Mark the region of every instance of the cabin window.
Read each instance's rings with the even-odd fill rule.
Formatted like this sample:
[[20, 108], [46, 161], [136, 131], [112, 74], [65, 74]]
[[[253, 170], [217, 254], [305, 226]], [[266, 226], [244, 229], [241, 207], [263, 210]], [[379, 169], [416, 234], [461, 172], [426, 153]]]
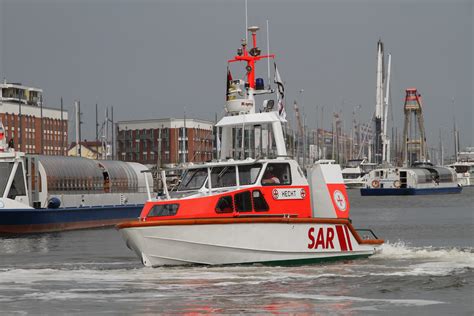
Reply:
[[262, 164], [253, 164], [251, 165], [242, 165], [238, 167], [239, 173], [239, 181], [240, 185], [247, 185], [254, 184], [256, 181], [262, 167]]
[[228, 195], [230, 196], [225, 196], [221, 197], [218, 201], [215, 209], [216, 213], [232, 213], [233, 211], [233, 203], [232, 196]]
[[147, 216], [150, 217], [172, 216], [176, 215], [179, 207], [179, 204], [160, 204], [158, 205], [154, 205], [149, 211]]
[[0, 196], [3, 196], [4, 191], [6, 188], [13, 166], [14, 163], [1, 163], [0, 166]]
[[464, 173], [469, 172], [469, 166], [455, 166], [455, 169], [457, 173]]
[[17, 195], [18, 196], [24, 196], [26, 195], [26, 191], [24, 179], [23, 174], [22, 164], [18, 164], [18, 166], [9, 192], [7, 197], [10, 199], [15, 199]]
[[257, 212], [265, 212], [269, 210], [269, 207], [263, 195], [260, 190], [254, 190], [252, 193], [252, 194], [254, 209]]
[[266, 168], [261, 181], [262, 185], [291, 185], [291, 178], [290, 165], [287, 163], [269, 163]]
[[224, 167], [216, 167], [212, 168], [211, 175], [211, 182], [212, 188], [230, 187], [235, 186], [236, 186], [236, 179], [235, 166], [226, 166]]
[[187, 170], [181, 179], [181, 182], [178, 187], [178, 191], [191, 190], [195, 190], [200, 189], [203, 185], [207, 177], [207, 169], [205, 168], [201, 168], [197, 169], [191, 169]]
[[250, 191], [247, 191], [235, 194], [235, 202], [236, 210], [239, 212], [251, 212], [252, 210], [252, 204], [251, 200]]

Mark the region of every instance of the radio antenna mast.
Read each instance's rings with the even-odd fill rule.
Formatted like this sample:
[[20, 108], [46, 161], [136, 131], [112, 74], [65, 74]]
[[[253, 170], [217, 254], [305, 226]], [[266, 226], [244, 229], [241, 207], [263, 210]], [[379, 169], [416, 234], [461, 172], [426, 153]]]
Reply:
[[[266, 26], [267, 44], [267, 55], [270, 55], [269, 35], [269, 21], [267, 18], [266, 22]], [[270, 58], [267, 58], [267, 63], [268, 81], [268, 86], [270, 87], [271, 78], [270, 77]]]
[[245, 0], [245, 35], [246, 43], [248, 43], [248, 7], [247, 0]]

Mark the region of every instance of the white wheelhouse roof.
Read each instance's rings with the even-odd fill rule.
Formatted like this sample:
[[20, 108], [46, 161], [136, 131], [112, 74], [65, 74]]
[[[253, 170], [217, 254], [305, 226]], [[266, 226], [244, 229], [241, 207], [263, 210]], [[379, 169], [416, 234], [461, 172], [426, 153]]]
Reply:
[[275, 111], [271, 112], [266, 112], [258, 113], [246, 114], [231, 116], [226, 116], [221, 119], [216, 125], [216, 127], [221, 127], [240, 126], [248, 124], [251, 125], [255, 125], [267, 123], [282, 122], [286, 122], [286, 120], [279, 117], [278, 113]]

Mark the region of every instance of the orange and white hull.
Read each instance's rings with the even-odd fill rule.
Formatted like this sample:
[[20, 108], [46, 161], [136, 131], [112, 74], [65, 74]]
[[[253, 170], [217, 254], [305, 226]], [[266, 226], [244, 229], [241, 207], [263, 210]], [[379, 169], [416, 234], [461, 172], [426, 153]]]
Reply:
[[154, 222], [131, 222], [120, 224], [118, 227], [128, 247], [135, 251], [145, 266], [180, 265], [200, 264], [211, 265], [259, 263], [276, 264], [287, 264], [310, 263], [324, 260], [347, 259], [361, 257], [367, 257], [374, 254], [383, 241], [376, 239], [365, 240], [361, 238], [348, 220], [334, 219], [262, 218], [230, 218], [222, 219], [175, 220]]

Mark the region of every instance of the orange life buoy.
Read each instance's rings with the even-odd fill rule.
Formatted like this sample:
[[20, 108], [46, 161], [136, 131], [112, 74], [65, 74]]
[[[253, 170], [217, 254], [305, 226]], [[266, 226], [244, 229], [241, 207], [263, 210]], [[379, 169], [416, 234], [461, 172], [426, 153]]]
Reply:
[[373, 188], [378, 188], [380, 184], [381, 183], [377, 180], [373, 180], [371, 183]]

